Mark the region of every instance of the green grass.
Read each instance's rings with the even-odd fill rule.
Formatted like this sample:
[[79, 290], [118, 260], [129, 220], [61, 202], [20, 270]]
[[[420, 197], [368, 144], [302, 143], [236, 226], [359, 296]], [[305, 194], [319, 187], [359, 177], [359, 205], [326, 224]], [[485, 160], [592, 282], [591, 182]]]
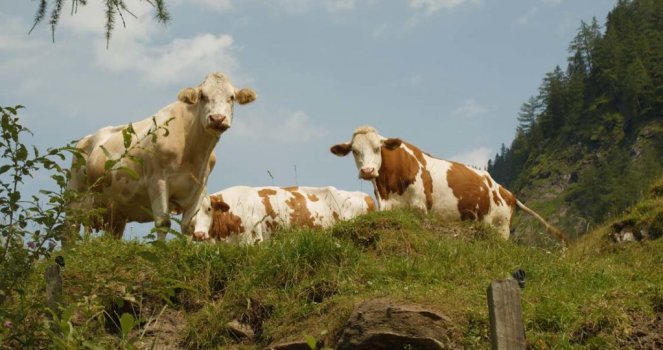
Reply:
[[[65, 303], [76, 306], [71, 318], [78, 345], [87, 340], [108, 348], [124, 347], [115, 325], [122, 313], [129, 313], [144, 323], [157, 320], [160, 310], [182, 311], [177, 333], [171, 340], [186, 348], [201, 349], [237, 346], [241, 349], [259, 349], [275, 341], [300, 340], [309, 335], [331, 347], [355, 304], [363, 300], [380, 297], [425, 304], [448, 316], [454, 324], [451, 348], [490, 348], [486, 288], [492, 280], [507, 278], [516, 267], [526, 270], [527, 280], [522, 299], [527, 341], [532, 348], [633, 348], [648, 335], [661, 342], [663, 310], [663, 240], [617, 245], [607, 240], [605, 228], [596, 231], [567, 249], [530, 247], [522, 243], [500, 240], [492, 229], [475, 223], [446, 223], [436, 217], [413, 211], [395, 211], [370, 214], [323, 231], [298, 230], [279, 233], [273, 241], [254, 247], [201, 244], [179, 239], [155, 245], [101, 238], [88, 239], [62, 253], [66, 261], [64, 292]], [[255, 343], [241, 342], [226, 330], [225, 323], [238, 319], [251, 325], [257, 335]], [[29, 298], [40, 298], [43, 288], [42, 266], [33, 278]], [[650, 203], [634, 209], [642, 218], [649, 218], [657, 205]], [[132, 333], [136, 338], [145, 337], [138, 326]], [[35, 339], [35, 344], [48, 344], [49, 337]], [[29, 322], [43, 322], [36, 314]]]

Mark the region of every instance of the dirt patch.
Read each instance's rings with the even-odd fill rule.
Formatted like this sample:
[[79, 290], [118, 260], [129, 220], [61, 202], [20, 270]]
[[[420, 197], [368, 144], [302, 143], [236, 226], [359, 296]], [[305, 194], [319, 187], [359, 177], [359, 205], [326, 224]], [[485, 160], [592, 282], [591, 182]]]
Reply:
[[158, 311], [160, 312], [149, 319], [142, 328], [136, 331], [134, 336], [140, 337], [136, 345], [139, 349], [158, 349], [165, 350], [184, 349], [181, 345], [183, 338], [183, 331], [186, 325], [185, 312], [181, 310], [175, 310], [167, 307]]
[[641, 314], [632, 315], [632, 330], [629, 335], [621, 339], [620, 343], [620, 348], [629, 349], [663, 349], [663, 313], [659, 312], [652, 316], [648, 316]]

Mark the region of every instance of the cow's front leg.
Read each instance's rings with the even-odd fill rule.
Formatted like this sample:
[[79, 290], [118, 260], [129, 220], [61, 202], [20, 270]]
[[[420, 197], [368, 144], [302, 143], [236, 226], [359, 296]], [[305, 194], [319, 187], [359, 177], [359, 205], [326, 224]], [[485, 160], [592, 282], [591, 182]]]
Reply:
[[159, 179], [148, 184], [148, 193], [150, 197], [152, 213], [157, 231], [158, 240], [164, 241], [167, 233], [170, 227], [170, 221], [168, 203], [168, 191], [165, 179]]

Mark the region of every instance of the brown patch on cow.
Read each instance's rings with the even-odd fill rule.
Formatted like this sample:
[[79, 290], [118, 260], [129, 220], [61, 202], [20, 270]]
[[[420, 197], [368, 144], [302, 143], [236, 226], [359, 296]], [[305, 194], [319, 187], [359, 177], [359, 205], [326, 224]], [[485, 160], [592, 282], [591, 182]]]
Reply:
[[272, 189], [263, 189], [259, 191], [258, 192], [258, 196], [262, 198], [262, 202], [265, 208], [266, 214], [270, 216], [274, 220], [277, 216], [273, 208], [269, 199], [269, 196], [274, 195], [278, 192]]
[[507, 190], [501, 186], [499, 186], [499, 192], [501, 196], [504, 200], [510, 207], [515, 208], [517, 204], [517, 200], [510, 191]]
[[420, 149], [415, 146], [408, 143], [405, 143], [407, 147], [409, 147], [420, 164], [421, 164], [422, 172], [421, 176], [423, 184], [424, 192], [426, 199], [426, 206], [428, 210], [432, 209], [433, 201], [432, 196], [433, 188], [433, 184], [432, 177], [430, 173], [426, 167], [427, 163], [423, 153]]
[[320, 200], [319, 199], [315, 194], [307, 194], [307, 198], [312, 202], [316, 202]]
[[367, 206], [367, 212], [371, 212], [375, 211], [375, 203], [373, 199], [369, 196], [364, 196], [364, 201], [366, 202]]
[[381, 152], [382, 162], [376, 182], [380, 198], [385, 199], [389, 199], [389, 194], [394, 193], [402, 195], [409, 186], [416, 181], [416, 176], [420, 167], [415, 157], [406, 152], [402, 147], [394, 150], [387, 150], [386, 147], [381, 147]]
[[305, 198], [301, 193], [297, 192], [290, 192], [294, 196], [285, 202], [292, 211], [290, 215], [290, 224], [294, 226], [316, 227], [319, 225], [315, 225], [313, 217], [307, 206], [307, 203]]
[[338, 213], [334, 211], [332, 212], [332, 216], [334, 220], [334, 222], [338, 222], [340, 219], [340, 217]]
[[261, 201], [269, 218], [264, 218], [264, 223], [270, 232], [274, 232], [278, 229], [279, 225], [277, 221], [276, 222], [277, 215], [273, 208], [269, 199], [269, 196], [276, 195], [277, 191], [270, 189], [263, 189], [257, 192], [260, 198], [261, 196]]
[[451, 162], [451, 166], [447, 172], [447, 182], [458, 202], [458, 209], [462, 220], [481, 220], [488, 212], [490, 208], [489, 188], [486, 185], [481, 176], [471, 169], [464, 165], [456, 162]]
[[210, 237], [216, 239], [223, 239], [228, 237], [233, 234], [237, 235], [244, 232], [244, 228], [242, 225], [242, 221], [240, 217], [235, 215], [231, 212], [222, 212], [215, 210], [213, 214], [213, 219], [212, 226], [210, 230]]
[[286, 191], [292, 192], [294, 191], [298, 191], [298, 186], [291, 186], [287, 187], [283, 187], [282, 189]]
[[494, 201], [496, 205], [501, 206], [503, 203], [501, 199], [498, 195], [496, 191], [494, 189], [492, 192], [493, 197], [493, 201]]
[[421, 150], [410, 144], [404, 142], [405, 146], [409, 148], [415, 156], [410, 154], [402, 148], [398, 148], [394, 150], [389, 150], [384, 147], [381, 148], [382, 163], [376, 183], [380, 197], [383, 199], [388, 199], [390, 193], [396, 193], [402, 195], [410, 185], [416, 181], [420, 169], [422, 169], [421, 177], [423, 185], [427, 208], [431, 209], [433, 204], [432, 193], [433, 192], [432, 179], [430, 173], [426, 168], [427, 163]]
[[[244, 228], [242, 225], [242, 221], [240, 217], [233, 214], [231, 211], [223, 212], [220, 208], [223, 201], [222, 195], [218, 195], [214, 196], [210, 196], [210, 199], [212, 208], [212, 226], [209, 233], [211, 239], [224, 239], [233, 234], [237, 235], [244, 232]], [[227, 204], [225, 206], [227, 209]]]

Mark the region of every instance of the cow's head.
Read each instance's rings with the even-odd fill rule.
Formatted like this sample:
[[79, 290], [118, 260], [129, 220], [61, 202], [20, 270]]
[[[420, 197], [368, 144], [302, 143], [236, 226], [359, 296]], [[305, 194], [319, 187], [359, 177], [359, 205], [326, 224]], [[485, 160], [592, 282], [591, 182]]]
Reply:
[[211, 237], [209, 233], [212, 226], [215, 214], [227, 212], [229, 211], [229, 205], [220, 198], [211, 194], [210, 196], [206, 196], [202, 199], [197, 211], [194, 215], [189, 225], [189, 232], [193, 232], [193, 238], [197, 240], [207, 240]]
[[372, 127], [367, 126], [356, 129], [350, 142], [335, 145], [331, 147], [330, 151], [334, 154], [341, 157], [346, 155], [352, 151], [357, 168], [359, 171], [359, 178], [366, 180], [371, 180], [379, 176], [379, 170], [382, 164], [382, 148], [389, 150], [393, 150], [401, 146], [402, 140], [395, 138], [387, 138], [380, 136], [376, 130]]
[[255, 91], [249, 88], [244, 88], [239, 90], [235, 89], [226, 76], [220, 73], [217, 72], [208, 74], [203, 82], [198, 86], [194, 88], [185, 88], [179, 92], [178, 98], [181, 102], [198, 107], [198, 116], [205, 129], [215, 133], [219, 134], [231, 127], [233, 116], [233, 108], [235, 102], [243, 105], [251, 102], [256, 99], [256, 95]]

